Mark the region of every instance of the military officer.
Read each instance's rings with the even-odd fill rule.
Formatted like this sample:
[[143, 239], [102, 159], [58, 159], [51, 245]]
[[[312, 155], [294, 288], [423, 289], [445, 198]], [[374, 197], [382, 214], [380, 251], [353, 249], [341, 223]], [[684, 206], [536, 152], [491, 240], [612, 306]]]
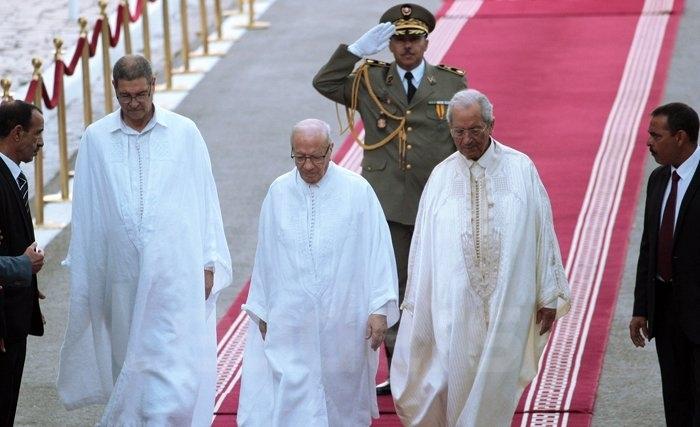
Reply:
[[[435, 18], [426, 8], [410, 3], [393, 6], [383, 14], [379, 23], [351, 45], [341, 44], [329, 60], [314, 77], [313, 85], [323, 96], [346, 106], [351, 131], [354, 126], [354, 113], [359, 112], [364, 125], [365, 136], [363, 142], [356, 138], [363, 148], [362, 174], [370, 182], [380, 201], [389, 224], [398, 268], [400, 297], [402, 301], [406, 281], [409, 248], [421, 193], [433, 167], [455, 151], [446, 120], [447, 104], [455, 93], [467, 87], [463, 70], [441, 65], [434, 66], [425, 61], [424, 55], [428, 46], [427, 36], [435, 27]], [[388, 46], [395, 59], [391, 64], [367, 58], [354, 72], [355, 64], [361, 59], [379, 52]], [[385, 340], [388, 358], [390, 363], [398, 324], [388, 332]], [[390, 390], [388, 384], [378, 386], [378, 394], [386, 394]]]

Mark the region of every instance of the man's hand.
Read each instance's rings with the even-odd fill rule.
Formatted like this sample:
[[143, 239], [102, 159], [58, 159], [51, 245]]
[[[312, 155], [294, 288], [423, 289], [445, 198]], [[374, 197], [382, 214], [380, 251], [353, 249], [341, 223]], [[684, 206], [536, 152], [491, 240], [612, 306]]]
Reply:
[[395, 30], [395, 26], [391, 22], [386, 22], [377, 25], [368, 31], [355, 42], [348, 47], [348, 50], [356, 56], [363, 57], [373, 55], [385, 49], [389, 45], [389, 41]]
[[261, 334], [263, 341], [265, 340], [267, 329], [267, 324], [265, 321], [261, 320], [259, 320], [258, 325], [259, 330]]
[[649, 341], [649, 334], [646, 317], [642, 316], [634, 316], [631, 320], [629, 325], [630, 333], [630, 337], [633, 343], [637, 347], [645, 347], [645, 338]]
[[543, 335], [551, 330], [556, 316], [556, 309], [552, 308], [547, 308], [543, 307], [538, 310], [536, 314], [536, 324], [542, 324], [540, 329], [539, 336]]
[[42, 250], [37, 248], [37, 244], [38, 243], [34, 242], [25, 250], [24, 255], [28, 256], [30, 260], [32, 268], [32, 273], [35, 274], [39, 272], [43, 266], [44, 262], [44, 254]]
[[204, 271], [205, 287], [205, 301], [209, 296], [212, 290], [214, 282], [214, 272], [210, 270], [205, 269]]
[[366, 332], [366, 339], [370, 340], [370, 345], [372, 349], [376, 351], [384, 340], [387, 329], [387, 321], [385, 315], [373, 314], [369, 316], [368, 321]]

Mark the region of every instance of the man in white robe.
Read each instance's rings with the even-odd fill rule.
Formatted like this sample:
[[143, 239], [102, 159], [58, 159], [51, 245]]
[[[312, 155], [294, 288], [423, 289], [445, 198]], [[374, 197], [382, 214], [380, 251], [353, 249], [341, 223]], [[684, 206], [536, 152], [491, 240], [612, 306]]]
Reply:
[[381, 207], [372, 189], [364, 178], [331, 162], [332, 145], [329, 126], [320, 120], [309, 119], [296, 124], [292, 133], [292, 156], [297, 167], [273, 181], [263, 203], [259, 223], [258, 243], [249, 296], [244, 307], [255, 327], [249, 329], [244, 357], [242, 386], [237, 421], [239, 426], [250, 427], [368, 426], [378, 415], [375, 386], [378, 357], [377, 349], [382, 342], [387, 328], [397, 322], [399, 317], [397, 275], [389, 230]]
[[65, 263], [70, 267], [70, 310], [67, 331], [61, 352], [58, 381], [59, 396], [68, 409], [99, 403], [107, 403], [100, 425], [206, 426], [210, 424], [213, 412], [216, 378], [215, 302], [218, 292], [230, 283], [232, 274], [230, 257], [224, 233], [218, 198], [206, 145], [192, 120], [152, 105], [155, 82], [149, 62], [141, 56], [127, 55], [114, 65], [113, 84], [121, 108], [89, 126], [83, 137], [76, 162], [70, 247]]
[[450, 102], [447, 116], [457, 151], [433, 170], [421, 199], [410, 255], [408, 284], [391, 372], [392, 390], [398, 413], [405, 426], [508, 426], [523, 389], [536, 374], [538, 362], [554, 320], [569, 310], [569, 291], [553, 226], [550, 202], [533, 163], [526, 155], [504, 145], [490, 137], [494, 122], [492, 105], [481, 92], [469, 89], [457, 93]]

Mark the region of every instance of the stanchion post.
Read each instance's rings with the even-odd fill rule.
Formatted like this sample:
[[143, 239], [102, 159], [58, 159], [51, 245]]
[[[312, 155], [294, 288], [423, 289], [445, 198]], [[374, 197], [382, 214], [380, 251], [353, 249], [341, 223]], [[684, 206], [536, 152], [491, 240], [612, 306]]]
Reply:
[[130, 11], [129, 4], [128, 0], [121, 0], [122, 12], [122, 28], [124, 36], [124, 48], [126, 54], [132, 54], [132, 47], [130, 29]]
[[163, 33], [164, 59], [165, 64], [164, 65], [165, 85], [167, 90], [171, 90], [173, 86], [172, 71], [172, 57], [170, 33], [170, 18], [168, 4], [168, 0], [162, 0], [162, 11]]
[[217, 36], [217, 40], [223, 40], [222, 21], [222, 13], [221, 0], [214, 0], [215, 16], [215, 24]]
[[[34, 161], [35, 195], [35, 203], [34, 216], [36, 225], [41, 227], [44, 223], [44, 195], [43, 172], [43, 147], [37, 151]], [[33, 103], [42, 111], [42, 80], [41, 71], [42, 61], [38, 58], [32, 58], [32, 64], [34, 68], [32, 80], [37, 81]]]
[[111, 113], [113, 110], [112, 89], [111, 82], [111, 66], [109, 50], [110, 48], [110, 36], [109, 20], [106, 13], [107, 1], [105, 0], [99, 0], [100, 13], [102, 21], [101, 35], [102, 41], [103, 82], [104, 88], [104, 95], [105, 115]]
[[90, 78], [90, 67], [89, 63], [90, 59], [90, 51], [88, 33], [87, 28], [88, 22], [84, 17], [80, 17], [78, 20], [80, 27], [80, 38], [84, 40], [83, 48], [81, 54], [82, 85], [83, 99], [83, 105], [84, 127], [89, 126], [92, 122], [93, 113], [92, 112]]
[[254, 6], [255, 0], [248, 0], [249, 8], [249, 17], [247, 25], [242, 25], [241, 27], [251, 30], [267, 29], [270, 25], [268, 22], [258, 21], [255, 18], [255, 13]]
[[199, 0], [200, 29], [203, 53], [203, 55], [209, 55], [208, 34], [207, 9], [205, 0]]
[[11, 82], [12, 81], [8, 78], [4, 78], [0, 80], [0, 85], [2, 88], [2, 92], [3, 92], [1, 100], [4, 102], [5, 101], [12, 101], [13, 99], [10, 92]]
[[150, 63], [151, 59], [150, 38], [150, 28], [148, 10], [148, 6], [149, 0], [143, 0], [142, 13], [142, 25], [143, 47], [143, 55]]
[[[64, 84], [64, 78], [61, 74], [58, 84], [60, 88], [58, 96], [57, 116], [59, 159], [60, 197], [61, 201], [69, 201], [69, 182], [68, 159], [67, 141], [66, 118], [66, 110]], [[58, 38], [54, 38], [53, 42], [55, 50], [54, 55], [55, 67], [62, 60], [61, 55], [61, 50], [63, 43], [62, 39]], [[50, 201], [54, 201], [53, 197]]]
[[188, 23], [187, 4], [187, 0], [180, 0], [180, 17], [182, 36], [182, 50], [183, 68], [185, 72], [190, 72], [190, 65], [189, 61], [190, 53], [189, 46]]

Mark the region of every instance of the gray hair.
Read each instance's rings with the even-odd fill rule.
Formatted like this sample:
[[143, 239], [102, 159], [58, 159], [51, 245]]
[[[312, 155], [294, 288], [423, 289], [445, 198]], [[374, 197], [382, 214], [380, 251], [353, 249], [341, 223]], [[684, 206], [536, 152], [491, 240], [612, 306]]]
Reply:
[[145, 78], [149, 84], [153, 78], [153, 72], [150, 62], [144, 57], [140, 55], [126, 55], [122, 57], [115, 63], [112, 74], [113, 80], [115, 84], [120, 80], [132, 81], [141, 78]]
[[330, 144], [332, 143], [331, 134], [331, 129], [329, 124], [323, 121], [318, 119], [310, 118], [301, 121], [294, 125], [290, 137], [290, 143], [293, 147], [294, 137], [299, 133], [306, 132], [311, 133], [315, 133], [320, 134], [324, 136], [327, 143]]
[[493, 111], [493, 106], [487, 97], [482, 93], [475, 89], [466, 89], [458, 92], [453, 96], [448, 106], [447, 113], [447, 118], [448, 124], [452, 125], [452, 115], [454, 107], [467, 108], [473, 105], [479, 104], [483, 121], [488, 125], [492, 125], [494, 120]]

